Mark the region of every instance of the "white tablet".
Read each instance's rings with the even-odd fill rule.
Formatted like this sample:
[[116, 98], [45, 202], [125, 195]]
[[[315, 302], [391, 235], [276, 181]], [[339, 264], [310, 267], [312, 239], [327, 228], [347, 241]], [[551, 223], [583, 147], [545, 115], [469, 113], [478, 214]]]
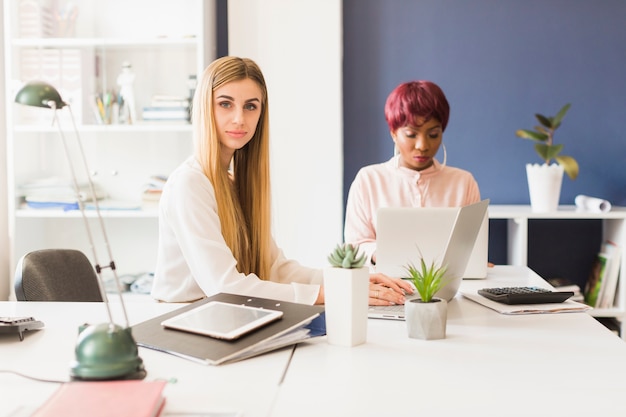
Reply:
[[211, 301], [201, 306], [165, 320], [161, 324], [165, 327], [209, 336], [217, 338], [231, 340], [236, 339], [249, 332], [282, 317], [283, 311], [272, 310], [216, 301]]

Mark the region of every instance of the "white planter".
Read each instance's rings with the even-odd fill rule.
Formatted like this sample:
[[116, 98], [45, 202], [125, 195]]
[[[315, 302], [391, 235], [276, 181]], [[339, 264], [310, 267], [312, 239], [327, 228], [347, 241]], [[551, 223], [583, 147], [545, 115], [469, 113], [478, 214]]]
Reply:
[[431, 302], [425, 303], [418, 299], [413, 299], [405, 301], [405, 318], [409, 337], [417, 339], [430, 340], [442, 339], [446, 337], [447, 311], [447, 301], [443, 299], [433, 298]]
[[324, 290], [326, 327], [328, 344], [350, 347], [365, 343], [367, 334], [369, 279], [369, 267], [349, 269], [330, 267], [324, 269]]
[[531, 207], [532, 212], [551, 212], [556, 211], [558, 207], [564, 170], [562, 166], [555, 164], [549, 165], [545, 164], [527, 164], [526, 168]]

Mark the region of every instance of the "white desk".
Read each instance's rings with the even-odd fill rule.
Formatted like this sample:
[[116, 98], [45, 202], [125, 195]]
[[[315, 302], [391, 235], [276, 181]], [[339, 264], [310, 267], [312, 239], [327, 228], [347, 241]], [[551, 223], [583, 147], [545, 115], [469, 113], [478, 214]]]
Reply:
[[[272, 415], [281, 417], [332, 416], [499, 416], [626, 416], [626, 343], [585, 313], [513, 316], [504, 316], [458, 295], [450, 304], [446, 339], [425, 341], [408, 338], [404, 322], [370, 320], [368, 324], [368, 339], [366, 344], [351, 348], [331, 346], [321, 339], [297, 347]], [[526, 285], [541, 281], [539, 277], [524, 267], [497, 267], [491, 271], [487, 280], [463, 281], [462, 289], [481, 288], [485, 286]]]
[[[291, 350], [282, 350], [237, 363], [216, 367], [200, 365], [190, 361], [152, 350], [140, 348], [139, 353], [144, 362], [147, 373], [146, 380], [175, 378], [178, 382], [165, 386], [166, 404], [164, 413], [173, 412], [243, 411], [245, 416], [268, 416], [291, 354]], [[105, 307], [100, 303], [0, 302], [0, 316], [32, 316], [44, 322], [46, 329], [24, 333], [24, 339], [21, 343], [17, 335], [0, 335], [0, 369], [18, 371], [25, 374], [42, 378], [69, 380], [70, 362], [74, 359], [74, 350], [78, 326], [85, 322], [96, 323], [105, 322], [107, 318]], [[42, 402], [57, 388], [58, 384], [38, 382], [8, 373], [0, 373], [0, 386], [2, 390], [0, 405], [0, 416], [24, 417], [30, 414], [12, 414], [20, 407], [32, 410], [37, 404]], [[179, 307], [181, 305], [139, 302], [126, 302], [131, 325]], [[112, 298], [112, 310], [120, 315], [117, 324], [123, 324], [122, 315]]]
[[[324, 337], [298, 346], [290, 363], [291, 348], [236, 363], [215, 367], [201, 365], [166, 354], [141, 348], [140, 353], [148, 372], [147, 379], [177, 378], [178, 382], [167, 386], [165, 416], [172, 411], [196, 412], [242, 410], [245, 416], [312, 416], [371, 417], [430, 415], [531, 416], [626, 416], [626, 343], [585, 313], [517, 316], [501, 315], [458, 295], [450, 304], [446, 340], [423, 341], [408, 338], [404, 322], [370, 320], [368, 324], [368, 343], [352, 348], [329, 346]], [[25, 334], [23, 343], [16, 337], [0, 336], [0, 369], [11, 369], [43, 378], [67, 379], [78, 326], [84, 322], [102, 322], [107, 315], [100, 303], [50, 303], [0, 302], [0, 316], [32, 315], [46, 323], [46, 329]], [[0, 386], [3, 391], [0, 412], [3, 417], [25, 404], [35, 405], [29, 398], [42, 402], [58, 385], [32, 381], [15, 375], [0, 373]], [[496, 266], [487, 280], [463, 281], [462, 289], [507, 285], [525, 285], [541, 282], [538, 276], [522, 266]], [[179, 307], [174, 305], [129, 301], [127, 307], [132, 324]]]

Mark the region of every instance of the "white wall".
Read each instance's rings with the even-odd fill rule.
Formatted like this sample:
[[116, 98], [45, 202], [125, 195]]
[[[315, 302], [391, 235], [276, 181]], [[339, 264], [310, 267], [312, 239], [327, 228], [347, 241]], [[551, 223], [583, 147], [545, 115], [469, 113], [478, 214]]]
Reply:
[[342, 34], [341, 1], [334, 0], [230, 0], [228, 4], [229, 54], [251, 58], [261, 66], [267, 81], [270, 101], [273, 204], [275, 239], [287, 256], [309, 266], [322, 267], [327, 265], [326, 256], [342, 238], [343, 217], [342, 198], [343, 147], [342, 126]]
[[[10, 275], [12, 271], [9, 270], [10, 256], [8, 229], [7, 172], [7, 156], [6, 133], [6, 116], [4, 111], [0, 111], [0, 151], [0, 159], [2, 162], [0, 165], [0, 300], [8, 300], [9, 290]], [[3, 31], [0, 31], [0, 57], [4, 57], [4, 36]], [[4, 82], [0, 82], [0, 103], [5, 103], [5, 93]], [[5, 76], [4, 71], [4, 65], [0, 65], [0, 80], [4, 80]], [[3, 2], [0, 1], [0, 21], [3, 22]]]

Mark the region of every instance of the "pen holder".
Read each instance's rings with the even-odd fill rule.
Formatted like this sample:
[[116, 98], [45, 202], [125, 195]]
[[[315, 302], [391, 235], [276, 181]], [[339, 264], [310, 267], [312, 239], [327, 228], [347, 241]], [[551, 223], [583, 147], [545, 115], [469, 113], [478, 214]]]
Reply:
[[324, 287], [325, 309], [327, 339], [329, 344], [350, 347], [365, 343], [367, 332], [367, 318], [369, 283], [369, 268], [365, 267], [348, 269], [348, 268], [329, 267], [324, 270]]

